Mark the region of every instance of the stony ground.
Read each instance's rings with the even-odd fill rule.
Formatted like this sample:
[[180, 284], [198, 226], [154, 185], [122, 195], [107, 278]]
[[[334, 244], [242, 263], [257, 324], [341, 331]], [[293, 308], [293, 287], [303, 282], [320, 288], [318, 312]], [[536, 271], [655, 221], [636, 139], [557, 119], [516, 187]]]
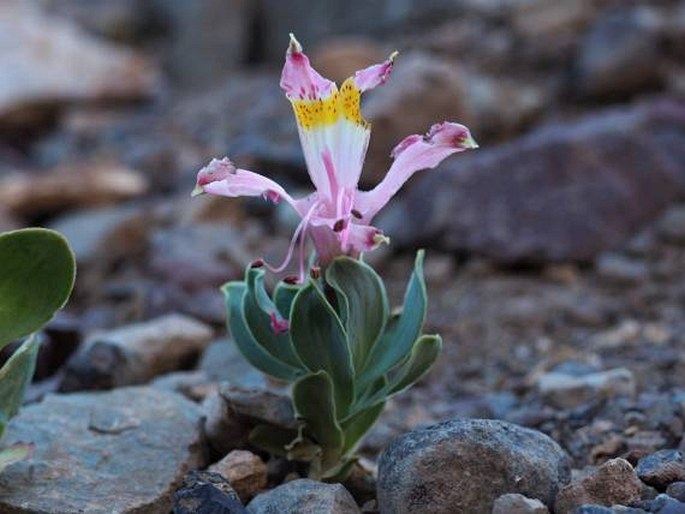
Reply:
[[[77, 254], [80, 274], [71, 303], [46, 329], [35, 382], [4, 443], [29, 439], [38, 443], [35, 457], [0, 476], [0, 511], [54, 513], [245, 512], [341, 512], [512, 514], [685, 512], [685, 98], [685, 3], [677, 1], [541, 0], [404, 2], [401, 10], [386, 2], [322, 2], [320, 11], [299, 0], [290, 3], [199, 0], [193, 3], [131, 0], [47, 1], [34, 4], [11, 0], [0, 7], [0, 230], [38, 224], [54, 227], [68, 236]], [[189, 197], [196, 171], [211, 158], [228, 154], [243, 166], [269, 174], [305, 193], [308, 187], [294, 122], [277, 84], [284, 40], [290, 29], [306, 44], [321, 71], [337, 80], [399, 48], [402, 52], [390, 83], [369, 96], [363, 112], [375, 123], [365, 176], [368, 186], [382, 177], [393, 144], [447, 117], [468, 124], [482, 147], [416, 179], [379, 220], [393, 244], [367, 257], [386, 279], [394, 304], [400, 302], [416, 248], [427, 247], [426, 272], [430, 303], [428, 329], [442, 334], [446, 349], [433, 371], [415, 388], [394, 399], [360, 450], [364, 460], [344, 487], [301, 480], [302, 468], [255, 452], [246, 443], [247, 430], [258, 421], [292, 425], [292, 411], [283, 391], [244, 364], [227, 339], [221, 283], [241, 276], [244, 265], [260, 255], [274, 262], [283, 256], [294, 221], [285, 205]]]

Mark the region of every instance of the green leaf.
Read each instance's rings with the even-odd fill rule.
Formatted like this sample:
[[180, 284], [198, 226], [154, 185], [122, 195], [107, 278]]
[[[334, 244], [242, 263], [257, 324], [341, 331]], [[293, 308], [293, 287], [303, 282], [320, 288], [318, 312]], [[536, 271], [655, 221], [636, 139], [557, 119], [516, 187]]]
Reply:
[[244, 298], [247, 293], [247, 285], [243, 282], [229, 282], [222, 287], [225, 298], [228, 315], [228, 325], [232, 336], [238, 348], [246, 359], [259, 370], [274, 377], [291, 382], [296, 379], [300, 371], [275, 358], [258, 343], [247, 325], [244, 312]]
[[2, 436], [6, 425], [13, 416], [17, 414], [22, 403], [24, 393], [26, 388], [30, 383], [33, 376], [39, 345], [38, 337], [32, 336], [19, 347], [0, 370], [0, 436]]
[[355, 451], [359, 443], [366, 434], [373, 426], [380, 416], [385, 405], [385, 400], [360, 411], [343, 422], [341, 425], [344, 435], [343, 455], [347, 455]]
[[260, 345], [276, 359], [300, 370], [303, 366], [295, 353], [289, 336], [287, 332], [277, 334], [272, 330], [270, 313], [276, 313], [276, 307], [268, 296], [264, 286], [264, 270], [251, 268], [247, 270], [246, 277], [247, 289], [243, 306], [246, 322], [253, 336]]
[[75, 263], [74, 256], [67, 242], [61, 235], [54, 231], [40, 228], [30, 228], [0, 234], [0, 348], [11, 342], [38, 330], [51, 319], [57, 310], [64, 306], [72, 290], [75, 277]]
[[408, 388], [420, 379], [429, 370], [440, 354], [442, 349], [442, 338], [438, 335], [423, 335], [415, 343], [408, 360], [391, 373], [387, 389], [388, 398]]
[[305, 434], [309, 435], [322, 449], [338, 451], [343, 447], [343, 433], [337, 421], [333, 382], [326, 371], [321, 370], [315, 373], [306, 375], [293, 384], [293, 404], [295, 408], [297, 418], [305, 424]]
[[283, 457], [287, 456], [286, 446], [290, 445], [298, 436], [297, 430], [283, 428], [265, 424], [261, 424], [252, 429], [248, 437], [250, 444], [257, 448], [276, 456]]
[[7, 467], [31, 456], [34, 450], [34, 445], [31, 443], [18, 442], [0, 451], [0, 474]]
[[345, 415], [354, 397], [354, 384], [352, 363], [345, 332], [336, 313], [315, 284], [311, 281], [300, 290], [294, 299], [291, 316], [290, 333], [294, 348], [300, 359], [309, 370], [315, 373], [322, 370], [327, 372], [333, 383], [335, 402], [339, 416]]
[[273, 294], [274, 302], [282, 316], [286, 319], [290, 321], [292, 303], [296, 295], [300, 290], [300, 286], [281, 281], [276, 286]]
[[334, 289], [338, 298], [340, 314], [345, 326], [353, 357], [355, 369], [359, 371], [365, 363], [371, 349], [383, 331], [388, 315], [388, 304], [387, 295], [382, 280], [372, 268], [363, 262], [347, 257], [338, 257], [330, 264], [326, 272], [326, 280]]
[[426, 317], [427, 303], [427, 297], [426, 288], [423, 276], [423, 264], [424, 252], [419, 250], [415, 262], [415, 268], [410, 278], [405, 295], [402, 312], [399, 316], [389, 322], [384, 333], [373, 347], [370, 353], [360, 379], [360, 387], [364, 387], [368, 384], [389, 371], [406, 357], [420, 333]]

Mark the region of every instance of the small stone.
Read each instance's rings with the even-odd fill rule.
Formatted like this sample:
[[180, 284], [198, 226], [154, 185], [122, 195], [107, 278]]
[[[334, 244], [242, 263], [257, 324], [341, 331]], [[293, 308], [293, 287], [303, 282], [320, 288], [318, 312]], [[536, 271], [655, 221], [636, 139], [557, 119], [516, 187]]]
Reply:
[[558, 494], [555, 503], [554, 510], [556, 514], [571, 514], [574, 508], [586, 504], [594, 504], [609, 506], [616, 504], [629, 505], [639, 500], [641, 491], [641, 484], [632, 466], [624, 459], [618, 458], [607, 461], [594, 472], [565, 486]]
[[193, 471], [184, 477], [183, 485], [174, 495], [173, 514], [243, 514], [247, 512], [240, 499], [227, 481], [220, 474], [204, 471]]
[[377, 492], [381, 514], [491, 514], [494, 500], [503, 494], [515, 492], [539, 499], [547, 505], [551, 504], [558, 491], [570, 478], [569, 459], [558, 444], [542, 433], [497, 420], [456, 419], [422, 429], [412, 431], [396, 439], [386, 447], [380, 459]]
[[219, 474], [229, 482], [232, 488], [236, 491], [243, 503], [249, 502], [258, 492], [266, 487], [267, 481], [267, 467], [260, 457], [248, 451], [242, 450], [234, 450], [218, 462], [210, 466], [208, 470]]
[[568, 409], [580, 406], [590, 400], [600, 397], [610, 399], [620, 396], [634, 397], [636, 393], [636, 383], [633, 373], [625, 368], [616, 368], [610, 370], [576, 376], [558, 372], [552, 372], [542, 375], [538, 381], [538, 390], [545, 402], [555, 407]]
[[660, 490], [664, 490], [670, 484], [674, 482], [685, 481], [685, 459], [682, 452], [678, 450], [667, 450], [658, 451], [641, 459], [636, 468], [637, 474], [642, 481]]
[[247, 508], [249, 514], [300, 514], [304, 513], [329, 514], [358, 514], [360, 511], [350, 493], [341, 484], [329, 484], [318, 482], [308, 479], [298, 479], [286, 483], [272, 490], [257, 496], [251, 501]]
[[581, 505], [572, 511], [572, 514], [614, 514], [614, 512], [611, 508], [598, 505]]
[[676, 244], [685, 244], [685, 206], [679, 205], [668, 209], [665, 214], [659, 222], [657, 230], [660, 237], [665, 241]]
[[678, 500], [678, 501], [685, 502], [685, 481], [677, 481], [679, 482], [674, 482], [669, 485], [666, 490], [666, 494]]
[[198, 406], [179, 395], [146, 387], [129, 387], [109, 392], [50, 395], [40, 403], [25, 407], [9, 425], [3, 444], [29, 440], [35, 443], [36, 450], [33, 457], [4, 470], [0, 478], [0, 511], [4, 514], [52, 514], [85, 512], [96, 514], [168, 513], [171, 509], [173, 492], [186, 472], [206, 465], [206, 449], [201, 429], [201, 411]]
[[89, 337], [84, 344], [82, 350], [72, 357], [67, 365], [60, 387], [60, 391], [71, 391], [87, 389], [104, 389], [144, 383], [161, 374], [180, 369], [197, 358], [210, 342], [213, 335], [212, 329], [199, 321], [179, 314], [170, 314], [156, 319], [96, 333]]
[[637, 260], [627, 258], [618, 254], [605, 253], [600, 256], [597, 263], [597, 272], [600, 278], [606, 282], [612, 284], [619, 286], [633, 286], [645, 282], [649, 276], [649, 269], [645, 263]]
[[543, 503], [536, 499], [532, 499], [520, 494], [505, 494], [496, 499], [493, 505], [492, 514], [549, 514], [549, 510]]

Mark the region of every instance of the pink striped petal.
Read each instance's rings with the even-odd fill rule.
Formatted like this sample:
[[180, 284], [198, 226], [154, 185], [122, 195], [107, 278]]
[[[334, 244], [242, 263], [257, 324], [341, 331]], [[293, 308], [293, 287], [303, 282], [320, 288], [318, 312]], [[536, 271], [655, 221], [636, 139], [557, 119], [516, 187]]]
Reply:
[[434, 168], [446, 158], [455, 153], [477, 148], [477, 144], [466, 127], [456, 123], [444, 122], [433, 126], [425, 136], [415, 135], [410, 135], [396, 146], [391, 155], [394, 161], [382, 182], [371, 191], [359, 192], [355, 200], [355, 208], [362, 213], [364, 220], [369, 221], [391, 199], [408, 179], [417, 171]]
[[356, 86], [362, 93], [385, 83], [389, 76], [394, 65], [394, 61], [399, 52], [394, 51], [385, 62], [373, 65], [356, 72], [353, 79]]
[[312, 100], [328, 98], [333, 93], [337, 90], [335, 83], [322, 77], [311, 65], [307, 56], [303, 53], [301, 44], [296, 39], [293, 34], [290, 34], [290, 43], [286, 55], [285, 64], [283, 68], [280, 83], [281, 88], [285, 91], [288, 98], [292, 100]]

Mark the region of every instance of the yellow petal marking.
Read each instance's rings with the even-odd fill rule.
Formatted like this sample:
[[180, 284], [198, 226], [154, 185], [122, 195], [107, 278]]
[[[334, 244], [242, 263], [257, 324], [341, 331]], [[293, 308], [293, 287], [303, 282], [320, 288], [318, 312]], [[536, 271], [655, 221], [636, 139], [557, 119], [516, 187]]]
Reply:
[[339, 90], [335, 90], [328, 98], [315, 100], [303, 99], [291, 100], [298, 125], [305, 130], [311, 130], [318, 127], [332, 125], [342, 118], [346, 119], [356, 124], [366, 128], [369, 123], [362, 118], [360, 107], [361, 92], [356, 86], [352, 78], [348, 78], [342, 85]]

